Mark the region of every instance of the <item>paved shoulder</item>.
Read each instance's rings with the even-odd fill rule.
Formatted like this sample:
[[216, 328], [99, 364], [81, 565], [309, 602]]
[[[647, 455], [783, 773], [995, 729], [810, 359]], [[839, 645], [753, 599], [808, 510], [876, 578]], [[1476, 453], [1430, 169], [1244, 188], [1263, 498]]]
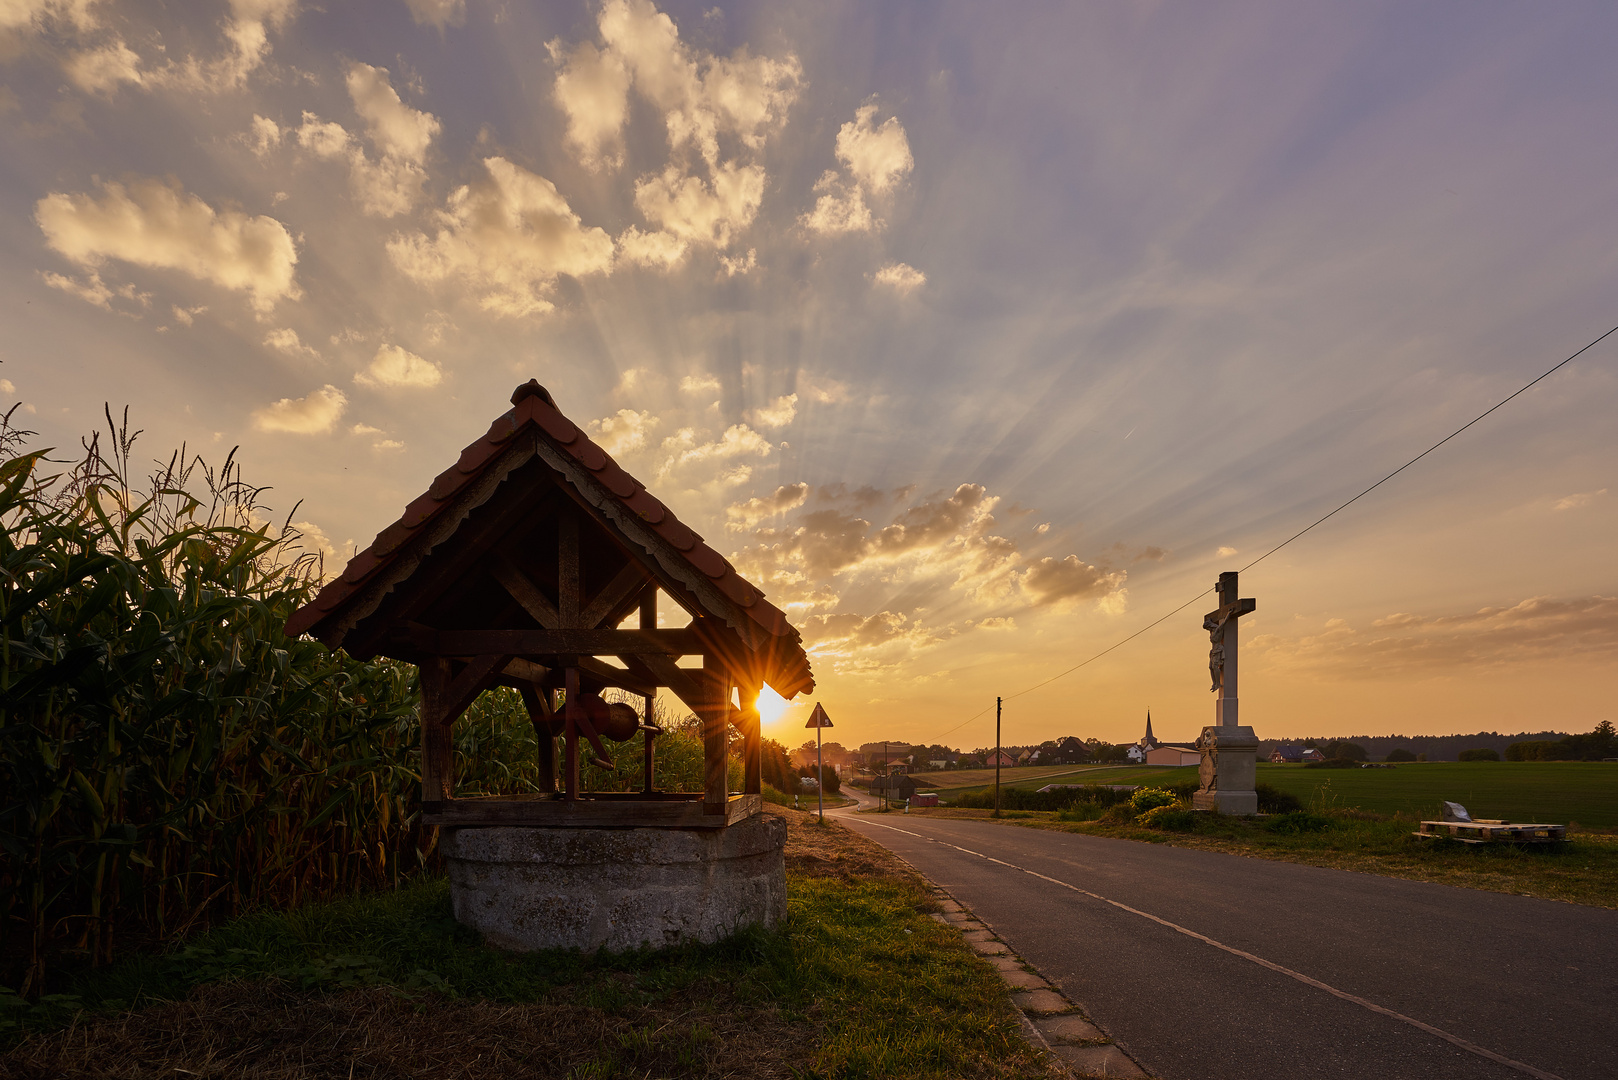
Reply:
[[1088, 1011], [1131, 1054], [1157, 1076], [1200, 1080], [1379, 1076], [1391, 1078], [1618, 1078], [1618, 973], [1601, 959], [1618, 953], [1618, 912], [1601, 909], [1203, 851], [979, 822], [896, 815], [881, 820], [848, 815], [841, 820], [895, 851], [969, 907], [1017, 951]]

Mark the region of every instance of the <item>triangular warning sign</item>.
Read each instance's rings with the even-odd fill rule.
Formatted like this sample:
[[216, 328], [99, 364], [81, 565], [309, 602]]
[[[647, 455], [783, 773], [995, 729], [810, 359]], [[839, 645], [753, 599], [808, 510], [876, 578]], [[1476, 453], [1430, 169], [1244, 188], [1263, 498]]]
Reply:
[[821, 705], [817, 702], [805, 728], [829, 728], [834, 726]]

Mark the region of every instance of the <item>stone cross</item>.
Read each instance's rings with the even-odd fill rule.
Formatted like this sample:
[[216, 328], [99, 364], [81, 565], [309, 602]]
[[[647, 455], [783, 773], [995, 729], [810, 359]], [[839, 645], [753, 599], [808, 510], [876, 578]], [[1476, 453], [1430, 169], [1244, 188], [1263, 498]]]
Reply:
[[1255, 778], [1258, 741], [1251, 728], [1239, 724], [1237, 688], [1238, 663], [1237, 630], [1239, 617], [1256, 610], [1256, 600], [1238, 597], [1238, 572], [1221, 573], [1217, 585], [1220, 607], [1206, 615], [1202, 626], [1210, 633], [1209, 669], [1214, 691], [1218, 693], [1214, 726], [1204, 727], [1199, 742], [1202, 758], [1199, 774], [1200, 786], [1192, 800], [1193, 808], [1231, 815], [1247, 816], [1258, 812]]
[[1205, 616], [1203, 626], [1210, 634], [1209, 668], [1212, 684], [1211, 690], [1217, 693], [1215, 723], [1219, 727], [1235, 727], [1239, 725], [1238, 708], [1238, 617], [1256, 611], [1256, 600], [1249, 598], [1238, 599], [1238, 572], [1221, 572], [1216, 587], [1220, 607]]

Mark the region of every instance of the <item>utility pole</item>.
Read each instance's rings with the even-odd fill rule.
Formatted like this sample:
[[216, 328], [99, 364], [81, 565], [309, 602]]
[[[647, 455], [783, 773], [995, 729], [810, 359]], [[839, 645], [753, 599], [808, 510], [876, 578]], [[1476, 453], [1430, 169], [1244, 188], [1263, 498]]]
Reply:
[[1002, 699], [997, 695], [996, 704], [996, 739], [995, 762], [995, 795], [993, 816], [997, 818], [1001, 817], [1001, 792], [1000, 788], [1001, 780], [1001, 715]]
[[889, 800], [891, 796], [891, 767], [888, 757], [888, 744], [885, 740], [883, 746], [883, 788], [882, 811], [886, 813], [889, 809]]

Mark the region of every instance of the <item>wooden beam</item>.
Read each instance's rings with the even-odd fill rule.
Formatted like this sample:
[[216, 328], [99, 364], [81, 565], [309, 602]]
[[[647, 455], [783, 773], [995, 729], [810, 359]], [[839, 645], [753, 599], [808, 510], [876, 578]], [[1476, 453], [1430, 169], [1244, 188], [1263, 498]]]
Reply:
[[730, 676], [727, 668], [718, 656], [705, 655], [701, 679], [705, 707], [697, 711], [702, 723], [704, 751], [704, 815], [723, 815], [728, 801], [727, 719], [730, 710], [729, 701]]
[[451, 682], [451, 662], [445, 658], [435, 657], [420, 665], [422, 754], [421, 770], [423, 803], [440, 803], [453, 797], [454, 786], [453, 757], [450, 725], [439, 720], [445, 713], [444, 703], [447, 689]]
[[564, 722], [564, 798], [574, 802], [579, 796], [578, 724], [577, 719], [582, 711], [577, 704], [580, 691], [577, 667], [568, 666], [565, 670], [565, 701], [563, 707]]
[[519, 689], [536, 735], [540, 773], [540, 791], [554, 793], [556, 788], [555, 742], [550, 727], [551, 709], [548, 700], [548, 693], [531, 684], [524, 684]]
[[450, 726], [505, 667], [511, 659], [510, 655], [491, 654], [473, 657], [466, 666], [444, 689], [435, 720], [446, 727]]
[[496, 554], [490, 562], [490, 572], [506, 591], [521, 605], [523, 609], [543, 627], [550, 629], [560, 628], [563, 624], [559, 609], [552, 604], [535, 583], [513, 562], [503, 554]]
[[632, 671], [642, 667], [650, 672], [657, 685], [665, 686], [688, 707], [695, 711], [704, 706], [705, 692], [701, 685], [701, 672], [679, 667], [670, 657], [653, 654], [623, 657]]
[[455, 657], [500, 654], [518, 657], [573, 655], [596, 656], [658, 655], [672, 657], [697, 654], [702, 651], [701, 641], [688, 629], [660, 630], [553, 629], [531, 630], [448, 630], [428, 631], [409, 629], [400, 633], [417, 649], [432, 654]]
[[503, 673], [514, 677], [519, 680], [539, 686], [543, 685], [550, 674], [550, 669], [542, 665], [520, 658], [511, 658], [505, 665]]
[[645, 677], [632, 669], [626, 671], [590, 657], [582, 656], [576, 658], [580, 670], [588, 673], [603, 684], [639, 694], [655, 693], [657, 686], [655, 679]]
[[744, 685], [739, 689], [740, 705], [738, 721], [744, 735], [744, 785], [743, 790], [744, 794], [758, 795], [762, 793], [761, 763], [761, 718], [757, 709], [758, 685]]
[[580, 615], [582, 584], [579, 543], [579, 510], [574, 506], [568, 506], [558, 517], [558, 608], [561, 628], [580, 628]]
[[579, 625], [588, 628], [601, 627], [651, 576], [635, 561], [631, 560], [590, 602], [579, 615]]

